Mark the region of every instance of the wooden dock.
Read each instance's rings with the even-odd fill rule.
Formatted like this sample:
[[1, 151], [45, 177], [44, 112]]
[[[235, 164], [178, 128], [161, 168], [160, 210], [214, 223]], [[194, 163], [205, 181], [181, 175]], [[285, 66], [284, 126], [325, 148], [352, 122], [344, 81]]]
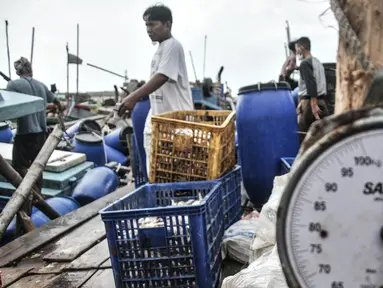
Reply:
[[2, 274], [3, 287], [18, 288], [72, 288], [76, 287], [93, 288], [99, 288], [114, 287], [114, 282], [104, 224], [98, 212], [109, 204], [135, 190], [132, 183], [108, 195], [45, 225], [27, 234], [0, 248], [0, 270]]

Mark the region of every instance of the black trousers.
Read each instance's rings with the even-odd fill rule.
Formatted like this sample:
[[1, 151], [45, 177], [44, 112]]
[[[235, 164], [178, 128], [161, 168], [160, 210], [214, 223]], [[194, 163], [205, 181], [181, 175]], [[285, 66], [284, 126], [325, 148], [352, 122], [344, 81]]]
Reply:
[[[13, 156], [12, 165], [16, 171], [20, 174], [21, 177], [24, 177], [43, 146], [47, 138], [47, 133], [42, 132], [40, 133], [33, 133], [20, 135], [16, 135], [14, 140], [13, 151]], [[32, 201], [33, 197], [29, 197], [30, 201], [23, 206], [26, 213], [30, 215], [32, 208]], [[37, 181], [35, 186], [40, 194], [42, 188], [43, 178], [41, 174]]]

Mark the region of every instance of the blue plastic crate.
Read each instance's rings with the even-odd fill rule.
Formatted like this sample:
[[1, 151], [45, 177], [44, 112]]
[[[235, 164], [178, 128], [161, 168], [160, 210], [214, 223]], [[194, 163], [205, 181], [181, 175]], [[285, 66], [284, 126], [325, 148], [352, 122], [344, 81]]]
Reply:
[[143, 165], [146, 165], [146, 159], [141, 159], [137, 143], [136, 138], [133, 133], [132, 138], [132, 149], [134, 160], [133, 175], [135, 182], [135, 188], [139, 188], [140, 187], [148, 182], [146, 174], [144, 168], [143, 170]]
[[283, 157], [285, 158], [281, 158], [281, 175], [283, 175], [289, 173], [292, 165], [295, 160], [295, 157]]
[[221, 180], [222, 186], [223, 206], [224, 216], [225, 230], [234, 223], [240, 220], [242, 214], [241, 199], [241, 183], [242, 179], [241, 174], [241, 169], [239, 165], [235, 169], [230, 172], [219, 179], [220, 182]]
[[[217, 181], [203, 181], [199, 182], [192, 182], [145, 185], [100, 211], [103, 220], [105, 225], [116, 287], [197, 287], [202, 288], [215, 286], [219, 277], [220, 267], [222, 259], [220, 249], [224, 231], [222, 191], [221, 183]], [[157, 217], [163, 221], [163, 226], [152, 228], [144, 227], [139, 220], [148, 217]], [[186, 201], [200, 197], [204, 197], [199, 205], [179, 206], [170, 206], [172, 201]]]

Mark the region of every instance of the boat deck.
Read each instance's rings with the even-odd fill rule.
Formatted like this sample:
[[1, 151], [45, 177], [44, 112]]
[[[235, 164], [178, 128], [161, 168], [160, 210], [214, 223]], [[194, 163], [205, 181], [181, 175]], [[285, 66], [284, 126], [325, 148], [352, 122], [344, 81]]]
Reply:
[[104, 224], [98, 212], [104, 207], [134, 190], [134, 185], [130, 184], [112, 193], [43, 226], [15, 240], [0, 248], [0, 270], [2, 274], [3, 287], [18, 288], [47, 288], [54, 287], [70, 288], [74, 287], [95, 288], [114, 287], [114, 282]]

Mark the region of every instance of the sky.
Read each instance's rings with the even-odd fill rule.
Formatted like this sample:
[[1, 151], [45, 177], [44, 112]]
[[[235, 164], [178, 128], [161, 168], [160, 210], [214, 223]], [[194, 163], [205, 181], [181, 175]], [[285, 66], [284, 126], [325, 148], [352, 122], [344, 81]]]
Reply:
[[[204, 38], [207, 34], [206, 65], [205, 76], [215, 79], [220, 67], [224, 66], [223, 78], [236, 95], [240, 87], [266, 81], [276, 80], [285, 59], [284, 45], [286, 41], [285, 20], [289, 21], [292, 38], [307, 36], [312, 40], [312, 54], [324, 62], [335, 62], [338, 43], [338, 31], [328, 26], [336, 24], [331, 11], [320, 19], [319, 15], [329, 7], [329, 1], [323, 0], [164, 0], [160, 2], [170, 7], [173, 13], [173, 36], [181, 42], [184, 48], [190, 82], [195, 80], [189, 52], [192, 52], [198, 80], [203, 78]], [[8, 66], [5, 31], [5, 20], [9, 21], [9, 36], [11, 63], [22, 56], [30, 58], [31, 52], [32, 27], [35, 27], [35, 41], [33, 61], [34, 77], [48, 85], [56, 82], [59, 92], [66, 92], [66, 46], [67, 41], [71, 53], [76, 54], [77, 37], [76, 32], [78, 23], [80, 28], [80, 56], [84, 61], [121, 74], [127, 69], [129, 79], [149, 80], [151, 59], [156, 49], [147, 35], [142, 15], [146, 8], [159, 2], [147, 0], [0, 0], [0, 70], [8, 75]], [[79, 70], [79, 88], [80, 92], [113, 90], [113, 84], [122, 85], [123, 79], [84, 65]], [[76, 65], [70, 65], [70, 91], [76, 91]], [[6, 83], [0, 76], [0, 87], [5, 87]], [[12, 78], [17, 77], [12, 65]]]

